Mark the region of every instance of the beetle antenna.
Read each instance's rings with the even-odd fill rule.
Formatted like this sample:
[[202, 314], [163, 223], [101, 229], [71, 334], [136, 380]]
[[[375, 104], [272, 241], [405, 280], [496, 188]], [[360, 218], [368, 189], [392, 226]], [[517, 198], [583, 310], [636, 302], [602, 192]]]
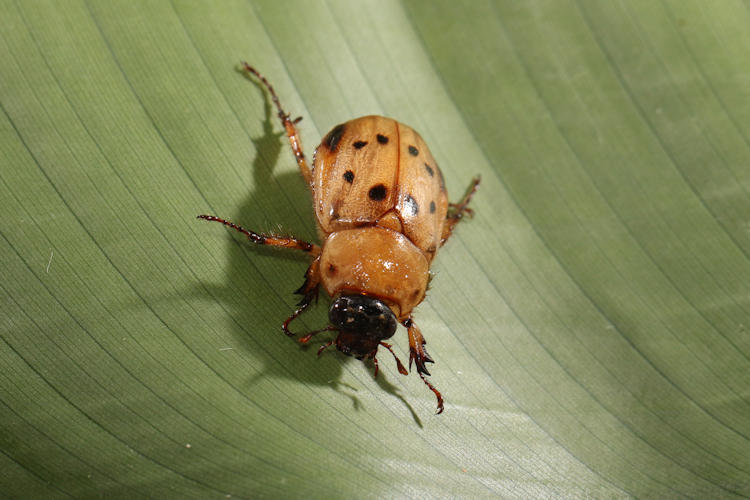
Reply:
[[[383, 346], [390, 351], [394, 358], [396, 362], [398, 371], [403, 375], [408, 375], [408, 372], [398, 357], [397, 357], [390, 344], [383, 342], [378, 343]], [[376, 375], [377, 373], [377, 364], [376, 366]]]
[[424, 374], [418, 371], [418, 373], [422, 380], [430, 389], [435, 395], [437, 399], [438, 404], [437, 405], [437, 409], [436, 414], [442, 413], [444, 409], [444, 401], [442, 396], [440, 392], [425, 378]]

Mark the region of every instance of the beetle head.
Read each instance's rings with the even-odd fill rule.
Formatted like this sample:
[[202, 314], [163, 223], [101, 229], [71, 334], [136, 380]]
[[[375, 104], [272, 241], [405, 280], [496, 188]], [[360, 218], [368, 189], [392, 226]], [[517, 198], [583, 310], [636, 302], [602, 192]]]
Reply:
[[364, 295], [341, 295], [333, 301], [329, 310], [329, 321], [340, 332], [335, 341], [337, 349], [345, 354], [354, 356], [359, 359], [374, 356], [380, 342], [394, 335], [397, 327], [397, 320], [390, 307], [378, 299]]

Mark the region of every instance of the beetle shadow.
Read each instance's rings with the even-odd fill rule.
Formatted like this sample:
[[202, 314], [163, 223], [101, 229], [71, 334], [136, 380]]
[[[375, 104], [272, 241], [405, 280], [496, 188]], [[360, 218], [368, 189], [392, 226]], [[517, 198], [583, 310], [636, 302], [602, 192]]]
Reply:
[[418, 427], [423, 428], [423, 424], [421, 419], [412, 406], [398, 390], [396, 386], [388, 381], [382, 374], [378, 374], [375, 380], [379, 387], [386, 392], [399, 399], [409, 411], [415, 423]]
[[[226, 284], [216, 286], [200, 285], [200, 294], [204, 296], [207, 288], [213, 297], [221, 301], [232, 315], [232, 332], [239, 346], [261, 360], [262, 365], [247, 383], [251, 386], [266, 377], [294, 378], [308, 384], [331, 387], [336, 391], [349, 397], [355, 410], [361, 410], [361, 403], [353, 392], [356, 388], [340, 382], [344, 363], [352, 360], [334, 349], [325, 356], [315, 356], [318, 346], [333, 337], [315, 338], [310, 345], [302, 345], [282, 333], [280, 326], [286, 317], [269, 317], [262, 308], [237, 300], [237, 289], [240, 284], [234, 281], [237, 276], [247, 275], [253, 259], [274, 259], [273, 266], [280, 279], [263, 283], [276, 291], [284, 302], [295, 297], [291, 292], [304, 282], [304, 273], [310, 261], [308, 256], [300, 252], [253, 244], [240, 234], [232, 231]], [[277, 117], [265, 87], [253, 79], [248, 78], [264, 95], [263, 136], [251, 138], [256, 153], [251, 165], [255, 187], [232, 220], [250, 229], [296, 236], [309, 241], [315, 241], [315, 224], [309, 190], [298, 171], [273, 176], [273, 166], [277, 165], [281, 154], [290, 147], [284, 132], [274, 132]], [[308, 329], [318, 328], [328, 324], [327, 312], [328, 296], [321, 290], [319, 304], [314, 303], [304, 314], [290, 325], [299, 337]], [[399, 388], [386, 380], [382, 372], [375, 380], [381, 389], [402, 401], [419, 427], [423, 424], [411, 405], [399, 392]], [[268, 231], [268, 223], [276, 225], [282, 220], [284, 229]], [[298, 276], [293, 283], [281, 276]], [[373, 368], [372, 361], [367, 361], [368, 367]], [[257, 280], [258, 273], [253, 273], [253, 279]], [[338, 359], [329, 359], [332, 354]]]

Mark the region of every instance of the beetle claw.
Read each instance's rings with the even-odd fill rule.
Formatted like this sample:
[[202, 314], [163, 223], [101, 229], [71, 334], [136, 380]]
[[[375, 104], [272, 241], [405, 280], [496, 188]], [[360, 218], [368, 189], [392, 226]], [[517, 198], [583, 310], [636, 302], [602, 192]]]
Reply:
[[411, 371], [412, 361], [416, 366], [418, 374], [422, 374], [431, 375], [424, 364], [428, 362], [433, 363], [435, 362], [428, 356], [418, 354], [414, 349], [410, 349], [410, 358], [409, 367]]

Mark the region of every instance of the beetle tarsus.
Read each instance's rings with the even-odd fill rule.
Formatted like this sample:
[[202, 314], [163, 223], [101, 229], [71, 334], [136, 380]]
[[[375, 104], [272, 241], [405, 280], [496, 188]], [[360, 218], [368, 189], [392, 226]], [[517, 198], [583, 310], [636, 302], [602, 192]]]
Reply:
[[422, 380], [435, 395], [437, 399], [437, 409], [436, 414], [441, 414], [444, 409], [444, 402], [443, 398], [441, 394], [425, 377], [424, 373], [419, 373], [419, 375]]
[[258, 78], [267, 89], [278, 111], [278, 115], [284, 128], [299, 168], [306, 182], [310, 183], [311, 177], [311, 172], [306, 162], [300, 138], [297, 130], [295, 126], [302, 118], [298, 117], [293, 120], [290, 119], [291, 114], [284, 110], [276, 93], [273, 87], [267, 79], [256, 69], [243, 61], [242, 63], [244, 70]]
[[285, 334], [290, 337], [295, 337], [295, 334], [289, 330], [289, 324], [309, 307], [310, 303], [309, 301], [304, 303], [299, 307], [286, 319], [282, 325], [282, 329]]
[[459, 203], [449, 203], [449, 207], [450, 211], [446, 217], [446, 219], [441, 240], [441, 246], [451, 237], [455, 225], [466, 215], [472, 217], [474, 213], [473, 209], [469, 208], [468, 205], [478, 189], [481, 179], [480, 175], [471, 180], [471, 182], [465, 195]]
[[312, 331], [299, 338], [299, 342], [303, 344], [305, 344], [309, 342], [313, 336], [319, 333], [327, 331], [334, 331], [337, 329], [329, 325], [324, 328]]

